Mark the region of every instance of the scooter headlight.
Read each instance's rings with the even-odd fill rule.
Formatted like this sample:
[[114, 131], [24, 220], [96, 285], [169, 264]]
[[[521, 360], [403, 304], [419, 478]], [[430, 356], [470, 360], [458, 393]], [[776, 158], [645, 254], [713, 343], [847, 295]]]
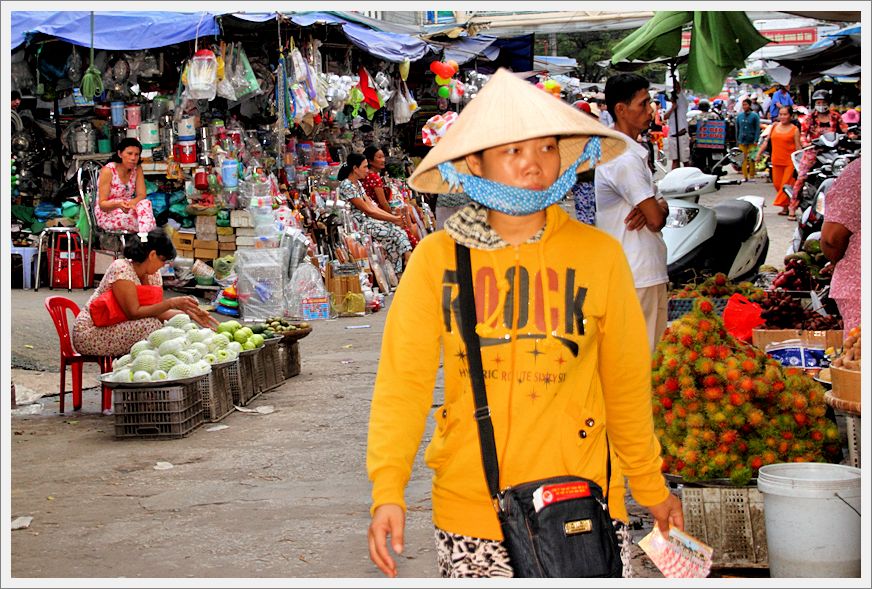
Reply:
[[709, 182], [703, 182], [695, 184], [689, 186], [685, 189], [685, 193], [690, 193], [698, 191], [705, 187], [708, 183]]
[[836, 177], [840, 175], [843, 169], [847, 166], [848, 162], [847, 158], [837, 158], [832, 165], [832, 174]]
[[692, 222], [694, 218], [698, 215], [700, 209], [689, 207], [669, 207], [669, 215], [666, 221], [665, 228], [680, 228], [685, 226]]

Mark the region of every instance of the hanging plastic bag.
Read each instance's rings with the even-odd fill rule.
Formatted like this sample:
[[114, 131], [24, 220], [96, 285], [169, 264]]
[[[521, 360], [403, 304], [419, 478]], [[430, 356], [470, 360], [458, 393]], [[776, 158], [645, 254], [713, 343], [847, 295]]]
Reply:
[[208, 49], [201, 49], [195, 53], [194, 57], [191, 59], [187, 74], [187, 92], [190, 98], [195, 99], [200, 99], [213, 100], [216, 96], [218, 80], [217, 75], [218, 64], [214, 53]]
[[762, 310], [761, 306], [751, 301], [741, 294], [737, 293], [731, 296], [728, 301], [723, 314], [724, 323], [726, 331], [738, 339], [745, 342], [751, 342], [753, 329], [765, 323], [762, 317]]
[[238, 100], [243, 100], [247, 98], [261, 93], [261, 88], [248, 59], [245, 51], [240, 44], [234, 53], [233, 66], [233, 73], [231, 77], [231, 83], [236, 94]]
[[293, 68], [293, 80], [297, 82], [301, 82], [305, 81], [308, 75], [307, 64], [298, 48], [292, 48], [290, 55]]
[[90, 235], [90, 226], [87, 214], [83, 207], [79, 212], [78, 219], [76, 223], [76, 227], [78, 230], [83, 240], [88, 240]]
[[412, 114], [409, 101], [401, 88], [394, 96], [393, 108], [394, 122], [397, 124], [402, 124], [407, 123], [411, 120]]

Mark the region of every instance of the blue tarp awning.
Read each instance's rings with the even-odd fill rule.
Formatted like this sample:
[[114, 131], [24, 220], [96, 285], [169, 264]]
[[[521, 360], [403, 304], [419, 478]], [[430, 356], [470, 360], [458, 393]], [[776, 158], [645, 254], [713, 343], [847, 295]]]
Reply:
[[[220, 32], [213, 14], [205, 12], [182, 13], [178, 12], [116, 11], [95, 12], [94, 48], [109, 50], [137, 50], [161, 47], [195, 39], [197, 37], [216, 35]], [[86, 11], [12, 11], [11, 16], [11, 48], [14, 49], [26, 41], [28, 36], [37, 33], [49, 35], [79, 46], [91, 47], [90, 12]]]
[[[217, 18], [221, 13], [139, 12], [95, 12], [95, 27], [94, 44], [96, 49], [119, 50], [136, 50], [160, 47], [194, 39], [198, 36], [220, 35]], [[390, 62], [417, 61], [433, 49], [428, 43], [412, 35], [376, 30], [330, 13], [322, 12], [307, 12], [289, 15], [292, 22], [303, 27], [318, 23], [340, 25], [343, 32], [354, 45], [375, 56]], [[90, 46], [90, 12], [82, 11], [53, 12], [41, 11], [16, 11], [12, 14], [12, 50], [24, 43], [30, 34], [41, 33], [81, 46]], [[285, 15], [276, 12], [243, 13], [229, 13], [237, 18], [251, 22], [266, 22]]]
[[480, 55], [490, 61], [496, 61], [499, 55], [500, 49], [498, 46], [493, 46], [498, 37], [486, 35], [479, 35], [471, 37], [462, 37], [445, 48], [444, 57], [445, 61], [453, 60], [462, 65]]

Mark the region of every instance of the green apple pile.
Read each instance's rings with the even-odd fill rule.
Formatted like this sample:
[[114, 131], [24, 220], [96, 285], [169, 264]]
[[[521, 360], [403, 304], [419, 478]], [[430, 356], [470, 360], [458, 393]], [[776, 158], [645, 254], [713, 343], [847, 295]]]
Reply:
[[114, 382], [144, 382], [169, 381], [188, 378], [209, 373], [212, 365], [235, 360], [243, 346], [224, 333], [217, 333], [210, 329], [201, 327], [184, 314], [179, 314], [166, 321], [162, 327], [154, 331], [145, 339], [134, 343], [129, 353], [114, 361], [112, 374], [109, 378]]
[[217, 333], [226, 335], [230, 340], [240, 344], [243, 350], [251, 350], [264, 346], [264, 335], [254, 332], [251, 327], [244, 326], [235, 320], [230, 320], [219, 324]]

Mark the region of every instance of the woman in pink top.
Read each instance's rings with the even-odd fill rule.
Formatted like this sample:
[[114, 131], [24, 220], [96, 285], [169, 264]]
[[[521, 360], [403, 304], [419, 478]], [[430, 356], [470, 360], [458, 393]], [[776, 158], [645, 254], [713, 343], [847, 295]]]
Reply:
[[126, 138], [119, 143], [111, 162], [101, 170], [98, 182], [98, 201], [95, 210], [95, 218], [98, 226], [104, 230], [132, 232], [146, 234], [157, 226], [150, 201], [146, 197], [144, 174], [139, 164], [142, 147], [138, 140], [131, 138]]
[[822, 227], [821, 246], [824, 254], [835, 266], [831, 283], [830, 296], [836, 301], [844, 323], [844, 333], [847, 334], [851, 328], [860, 326], [861, 310], [861, 158], [858, 158], [845, 168], [827, 192], [825, 206], [825, 220]]

